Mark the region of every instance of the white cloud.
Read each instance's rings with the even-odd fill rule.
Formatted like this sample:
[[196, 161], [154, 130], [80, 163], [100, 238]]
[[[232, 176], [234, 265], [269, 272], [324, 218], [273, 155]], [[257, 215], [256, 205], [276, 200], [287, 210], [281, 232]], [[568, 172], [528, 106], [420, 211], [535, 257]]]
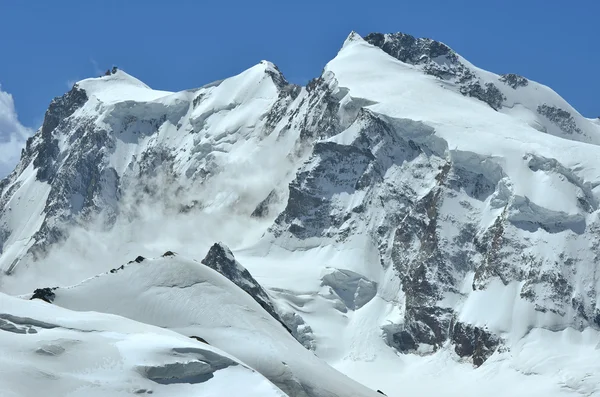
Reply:
[[99, 66], [95, 59], [91, 58], [90, 57], [90, 62], [92, 65], [94, 70], [94, 74], [97, 76], [101, 76], [105, 73], [104, 72]]
[[24, 126], [20, 123], [16, 112], [12, 95], [6, 92], [2, 91], [0, 85], [0, 178], [4, 177], [10, 173], [18, 162], [20, 157], [21, 150], [25, 145], [26, 139], [33, 134], [32, 130]]

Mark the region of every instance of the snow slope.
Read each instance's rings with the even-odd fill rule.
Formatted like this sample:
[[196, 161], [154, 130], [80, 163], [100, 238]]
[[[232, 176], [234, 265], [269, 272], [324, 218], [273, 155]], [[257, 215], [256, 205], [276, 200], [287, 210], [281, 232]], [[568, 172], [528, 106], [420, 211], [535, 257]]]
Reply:
[[30, 397], [43, 393], [49, 396], [124, 396], [143, 395], [164, 396], [216, 396], [231, 395], [283, 397], [287, 396], [258, 373], [227, 354], [213, 347], [167, 330], [108, 314], [73, 312], [39, 300], [29, 301], [0, 294], [0, 344], [3, 352], [0, 358], [0, 379], [2, 396]]
[[240, 359], [261, 373], [289, 395], [300, 397], [375, 396], [376, 393], [353, 381], [330, 367], [297, 342], [284, 327], [267, 312], [249, 295], [217, 272], [199, 263], [175, 255], [129, 263], [122, 268], [87, 280], [73, 287], [55, 290], [55, 305], [78, 311], [93, 311], [117, 314], [144, 323], [166, 328], [190, 337], [198, 337]]
[[173, 94], [171, 92], [154, 90], [136, 78], [118, 69], [114, 74], [97, 78], [84, 79], [76, 84], [86, 92], [89, 97], [94, 97], [104, 104], [116, 103], [125, 101], [148, 102]]

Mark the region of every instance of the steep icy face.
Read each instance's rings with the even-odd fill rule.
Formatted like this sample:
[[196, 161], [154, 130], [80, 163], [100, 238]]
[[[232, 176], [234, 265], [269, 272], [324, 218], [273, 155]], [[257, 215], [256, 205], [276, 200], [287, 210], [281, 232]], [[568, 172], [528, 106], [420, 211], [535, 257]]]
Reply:
[[[373, 273], [373, 265], [384, 268], [378, 293], [385, 299], [398, 300], [399, 317], [382, 324], [382, 333], [390, 345], [403, 352], [425, 352], [437, 350], [450, 341], [458, 355], [470, 357], [478, 366], [503, 344], [509, 347], [536, 326], [552, 329], [598, 327], [596, 301], [598, 284], [597, 269], [583, 264], [597, 262], [594, 236], [597, 227], [598, 173], [593, 160], [598, 153], [596, 146], [575, 143], [567, 145], [565, 140], [544, 135], [488, 108], [478, 108], [481, 114], [462, 118], [460, 107], [470, 105], [435, 82], [400, 63], [396, 63], [358, 37], [350, 37], [336, 58], [326, 66], [347, 95], [371, 103], [346, 131], [315, 144], [310, 158], [302, 167], [291, 184], [287, 208], [277, 217], [267, 239], [287, 249], [314, 249], [328, 243], [340, 250], [352, 250], [362, 235], [368, 253], [372, 247], [379, 252], [379, 263], [368, 262], [351, 270], [360, 274]], [[429, 40], [414, 43], [401, 57], [422, 59], [418, 51], [439, 53]], [[503, 124], [501, 133], [495, 122]]]
[[[289, 84], [274, 64], [264, 61], [238, 75], [194, 90], [175, 93], [156, 91], [120, 70], [111, 75], [80, 81], [66, 95], [53, 101], [42, 129], [30, 142], [16, 170], [1, 186], [0, 241], [4, 253], [0, 258], [0, 266], [8, 273], [14, 272], [17, 264], [26, 266], [45, 256], [47, 248], [65, 240], [74, 223], [87, 227], [92, 223], [111, 228], [117, 219], [137, 218], [145, 204], [155, 206], [153, 212], [166, 210], [165, 216], [190, 211], [229, 215], [232, 211], [242, 219], [273, 217], [288, 197], [286, 186], [300, 163], [310, 151], [315, 139], [333, 135], [354, 119], [361, 104], [355, 101], [339, 102], [343, 95], [331, 74], [325, 74], [303, 88]], [[26, 228], [21, 223], [25, 212], [31, 217]], [[249, 176], [240, 183], [239, 173]], [[266, 196], [277, 199], [265, 201]]]
[[329, 366], [303, 347], [250, 295], [224, 276], [204, 265], [169, 254], [160, 258], [152, 259], [139, 258], [110, 272], [92, 278], [72, 287], [54, 289], [53, 305], [79, 311], [94, 311], [117, 314], [145, 323], [169, 329], [189, 337], [200, 338], [238, 358], [258, 371], [290, 396], [305, 397], [315, 397], [376, 396], [376, 393], [346, 377]]
[[363, 39], [369, 43], [380, 48], [388, 54], [405, 63], [414, 65], [425, 73], [437, 77], [442, 84], [463, 94], [485, 102], [495, 110], [509, 114], [524, 121], [531, 126], [541, 131], [568, 139], [596, 144], [600, 144], [600, 129], [580, 114], [549, 88], [512, 73], [498, 75], [479, 69], [467, 61], [443, 43], [428, 38], [418, 38], [402, 33], [387, 34], [371, 33]]
[[[186, 194], [178, 187], [185, 186], [188, 192], [195, 182], [205, 184], [204, 190], [212, 190], [210, 178], [236, 163], [252, 163], [252, 158], [266, 156], [251, 147], [267, 137], [300, 90], [289, 85], [273, 65], [263, 62], [238, 76], [197, 90], [175, 94], [152, 90], [134, 78], [120, 71], [113, 75], [79, 82], [64, 96], [53, 101], [47, 113], [43, 127], [28, 143], [18, 168], [1, 185], [0, 241], [3, 253], [1, 260], [3, 269], [12, 273], [17, 262], [30, 262], [44, 253], [45, 248], [64, 239], [67, 228], [75, 222], [86, 224], [100, 212], [106, 225], [112, 225], [120, 211], [128, 217], [134, 208], [131, 204], [150, 197], [158, 201], [177, 192], [180, 198], [171, 200], [174, 207], [194, 205], [193, 194]], [[279, 174], [265, 188], [270, 189], [294, 164], [284, 158], [295, 139], [294, 134], [278, 142], [283, 148], [280, 155], [284, 164], [274, 172]], [[252, 208], [264, 197], [259, 187], [258, 197], [249, 199]], [[257, 172], [265, 166], [265, 160], [255, 165]], [[27, 225], [22, 221], [25, 216], [31, 218]], [[123, 193], [127, 195], [128, 203], [123, 204]]]
[[215, 394], [282, 397], [287, 396], [261, 375], [241, 362], [216, 348], [190, 339], [174, 332], [116, 316], [99, 313], [83, 313], [71, 311], [39, 301], [27, 301], [0, 293], [0, 343], [3, 353], [0, 359], [0, 379], [3, 396], [30, 396], [43, 392], [49, 395], [74, 396], [137, 396], [142, 395], [165, 396], [211, 396]]

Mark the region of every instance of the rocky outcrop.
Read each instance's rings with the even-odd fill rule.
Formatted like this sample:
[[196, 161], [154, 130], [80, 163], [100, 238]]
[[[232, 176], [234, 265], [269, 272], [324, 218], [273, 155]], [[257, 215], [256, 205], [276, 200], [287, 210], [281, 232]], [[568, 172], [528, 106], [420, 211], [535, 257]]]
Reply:
[[57, 288], [56, 287], [54, 288], [40, 288], [35, 290], [30, 300], [36, 299], [40, 299], [46, 302], [51, 303], [54, 301], [55, 297], [56, 296], [54, 292]]
[[471, 70], [451, 48], [440, 42], [426, 38], [417, 38], [405, 33], [384, 34], [378, 33], [372, 33], [363, 38], [369, 43], [380, 48], [387, 53], [400, 61], [421, 67], [425, 73], [456, 84], [461, 94], [473, 97], [486, 103], [495, 110], [499, 110], [506, 98], [498, 88], [491, 82], [484, 82]]
[[545, 104], [538, 106], [537, 111], [540, 115], [544, 116], [558, 127], [567, 134], [582, 134], [583, 132], [577, 125], [576, 121], [570, 113], [562, 109], [552, 106]]
[[451, 339], [455, 347], [454, 350], [460, 357], [470, 357], [475, 366], [480, 366], [492, 355], [501, 344], [501, 340], [497, 337], [484, 329], [469, 324], [465, 324], [457, 321], [453, 326]]
[[245, 268], [237, 261], [228, 247], [221, 243], [215, 243], [210, 249], [206, 256], [201, 263], [217, 271], [230, 280], [247, 293], [258, 303], [273, 317], [283, 325], [287, 329], [292, 332], [283, 321], [270, 299], [267, 293]]
[[503, 82], [512, 88], [516, 90], [520, 87], [526, 87], [529, 83], [529, 81], [524, 77], [516, 74], [510, 73], [508, 74], [504, 74], [500, 76], [499, 80]]
[[425, 64], [439, 57], [444, 57], [453, 62], [458, 62], [458, 55], [449, 47], [442, 43], [428, 38], [416, 38], [408, 34], [399, 32], [391, 34], [372, 33], [364, 37], [367, 42], [380, 48], [390, 55], [403, 62], [413, 64]]
[[[465, 279], [473, 274], [472, 291], [484, 290], [498, 278], [505, 285], [523, 281], [522, 298], [536, 303], [537, 310], [566, 316], [571, 306], [581, 313], [570, 323], [592, 323], [594, 302], [583, 295], [574, 300], [576, 273], [587, 272], [565, 253], [561, 256], [572, 272], [564, 271], [561, 263], [523, 261], [522, 252], [532, 249], [524, 236], [538, 229], [551, 234], [566, 233], [573, 239], [585, 239], [586, 213], [597, 205], [587, 186], [563, 165], [540, 157], [526, 155], [524, 159], [532, 171], [559, 175], [579, 192], [581, 214], [565, 214], [537, 206], [514, 193], [501, 165], [489, 157], [470, 152], [452, 151], [449, 156], [443, 143], [427, 127], [414, 122], [392, 119], [363, 110], [352, 125], [336, 137], [316, 144], [309, 159], [298, 172], [290, 185], [287, 205], [270, 231], [283, 246], [294, 238], [294, 246], [311, 247], [315, 244], [343, 244], [356, 235], [367, 235], [379, 251], [381, 267], [393, 266], [402, 288], [402, 320], [382, 327], [387, 344], [404, 353], [425, 353], [439, 350], [449, 341], [457, 345], [456, 352], [480, 366], [501, 344], [501, 339], [490, 330], [456, 323], [459, 312], [442, 301], [449, 295], [460, 301], [469, 294], [461, 290]], [[345, 309], [360, 309], [352, 280], [360, 279], [360, 275], [349, 275], [339, 268], [323, 278], [322, 284], [330, 287], [333, 293], [330, 299], [339, 299]], [[494, 213], [484, 228], [479, 221], [486, 214]]]
[[[87, 94], [76, 85], [70, 91], [61, 97], [53, 99], [46, 112], [37, 142], [36, 149], [36, 155], [34, 159], [34, 166], [37, 170], [37, 178], [42, 181], [47, 181], [51, 182], [55, 171], [54, 167], [56, 159], [59, 153], [57, 133], [55, 131], [61, 123], [68, 123], [67, 119], [88, 100]], [[29, 138], [25, 153], [32, 150], [32, 144], [35, 138]]]
[[228, 247], [221, 243], [215, 243], [210, 249], [201, 263], [217, 271], [230, 280], [251, 296], [272, 316], [280, 322], [283, 323], [279, 315], [275, 309], [267, 293], [245, 268], [237, 261]]
[[301, 316], [293, 312], [279, 312], [275, 307], [268, 294], [263, 288], [252, 276], [249, 271], [236, 261], [234, 255], [228, 247], [221, 243], [215, 243], [210, 249], [207, 255], [201, 262], [203, 264], [217, 271], [230, 280], [247, 293], [269, 313], [274, 318], [278, 321], [304, 346], [308, 349], [314, 349], [314, 341], [312, 335], [312, 329], [304, 321]]
[[506, 98], [498, 88], [492, 83], [486, 83], [482, 87], [482, 84], [478, 81], [476, 81], [471, 83], [461, 86], [460, 91], [463, 95], [467, 95], [473, 97], [482, 101], [486, 103], [495, 110], [499, 110], [502, 106], [503, 102]]
[[276, 190], [272, 190], [269, 194], [264, 200], [259, 203], [251, 215], [252, 217], [261, 218], [265, 217], [269, 215], [271, 205], [278, 200], [278, 196]]

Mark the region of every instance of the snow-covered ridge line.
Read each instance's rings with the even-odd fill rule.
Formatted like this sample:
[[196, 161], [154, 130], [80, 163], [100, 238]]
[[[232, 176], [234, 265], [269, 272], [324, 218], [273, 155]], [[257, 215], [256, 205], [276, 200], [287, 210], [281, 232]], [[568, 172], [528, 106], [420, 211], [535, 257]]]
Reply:
[[[347, 395], [375, 397], [376, 393], [347, 378], [317, 358], [296, 341], [282, 325], [262, 307], [256, 293], [243, 290], [235, 283], [245, 284], [253, 281], [241, 272], [243, 279], [230, 280], [209, 266], [183, 258], [171, 252], [167, 252], [162, 257], [150, 259], [139, 256], [128, 264], [120, 267], [71, 287], [52, 289], [46, 297], [54, 305], [78, 311], [93, 311], [120, 315], [144, 323], [166, 328], [191, 338], [204, 341], [242, 360], [263, 375], [289, 395], [300, 397], [343, 397]], [[229, 275], [238, 275], [234, 258], [232, 263], [221, 263], [220, 271]], [[214, 248], [203, 262], [214, 263], [217, 259]], [[42, 290], [37, 290], [36, 294], [41, 298]], [[235, 343], [238, 339], [245, 343]]]
[[[466, 96], [473, 97], [486, 103], [495, 110], [506, 113], [543, 132], [569, 139], [596, 144], [600, 144], [600, 130], [597, 125], [581, 115], [568, 103], [548, 87], [513, 73], [498, 75], [478, 68], [462, 57], [445, 44], [431, 39], [414, 37], [403, 33], [387, 34], [373, 33], [365, 36], [365, 41], [380, 48], [388, 54], [405, 63], [414, 65], [425, 73], [436, 77], [446, 86]], [[348, 40], [356, 42], [360, 40], [360, 36], [351, 33]]]
[[230, 355], [214, 347], [162, 328], [140, 323], [115, 315], [87, 312], [76, 312], [38, 301], [27, 301], [0, 293], [0, 342], [3, 354], [0, 360], [0, 382], [6, 395], [30, 396], [42, 390], [49, 395], [74, 396], [84, 393], [89, 396], [124, 395], [184, 396], [193, 393], [198, 396], [208, 396], [216, 394], [285, 397], [284, 393], [257, 372]]

